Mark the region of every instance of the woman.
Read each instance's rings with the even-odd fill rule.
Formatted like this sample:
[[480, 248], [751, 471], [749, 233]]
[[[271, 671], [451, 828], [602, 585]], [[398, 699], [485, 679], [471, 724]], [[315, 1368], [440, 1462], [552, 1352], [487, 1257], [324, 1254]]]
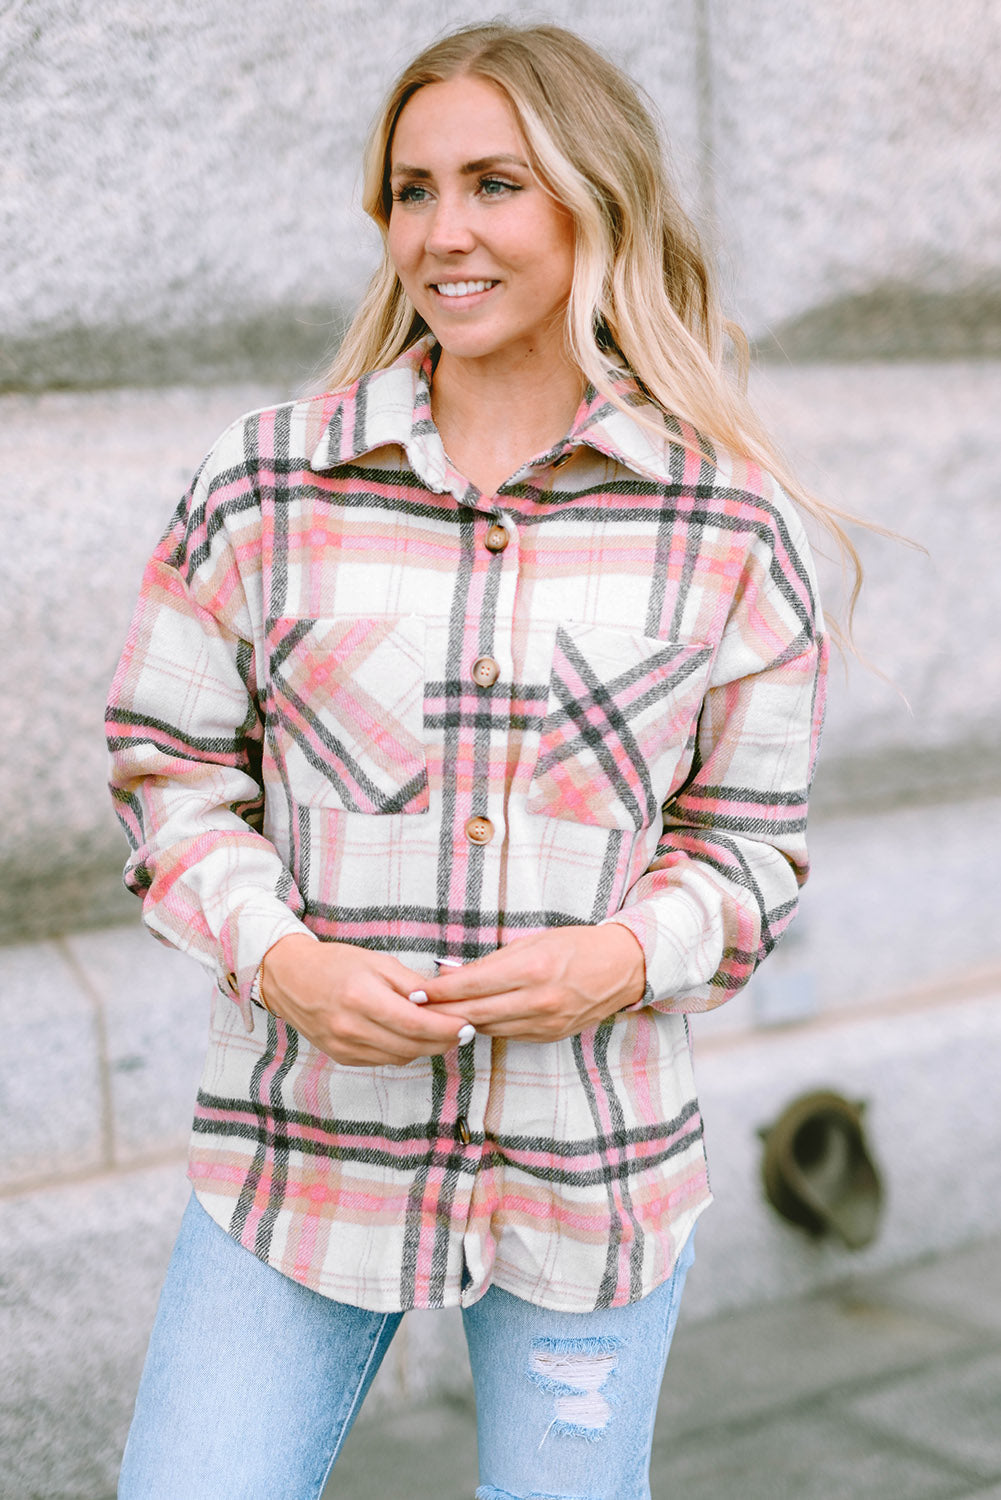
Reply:
[[116, 804], [135, 851], [125, 874], [155, 934], [202, 959], [219, 988], [191, 1145], [192, 1197], [165, 1286], [123, 1469], [121, 1496], [316, 1497], [405, 1308], [462, 1305], [477, 1392], [482, 1497], [568, 1494], [629, 1500], [646, 1495], [655, 1405], [699, 1215], [710, 1201], [684, 1012], [716, 1006], [739, 989], [791, 919], [806, 868], [803, 819], [820, 717], [825, 646], [806, 541], [775, 457], [722, 366], [723, 329], [697, 239], [666, 185], [655, 129], [628, 81], [577, 38], [557, 28], [494, 25], [462, 31], [432, 46], [402, 74], [375, 128], [368, 164], [365, 206], [384, 232], [387, 257], [337, 355], [328, 394], [241, 418], [210, 453], [150, 564], [109, 710]]

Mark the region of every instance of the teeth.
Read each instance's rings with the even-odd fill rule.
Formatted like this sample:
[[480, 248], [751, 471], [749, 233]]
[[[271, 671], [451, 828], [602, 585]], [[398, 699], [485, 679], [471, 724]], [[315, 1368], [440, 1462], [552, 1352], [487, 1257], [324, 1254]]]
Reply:
[[493, 280], [481, 280], [477, 281], [463, 281], [452, 283], [441, 283], [435, 285], [439, 294], [449, 297], [458, 297], [484, 291], [496, 284]]

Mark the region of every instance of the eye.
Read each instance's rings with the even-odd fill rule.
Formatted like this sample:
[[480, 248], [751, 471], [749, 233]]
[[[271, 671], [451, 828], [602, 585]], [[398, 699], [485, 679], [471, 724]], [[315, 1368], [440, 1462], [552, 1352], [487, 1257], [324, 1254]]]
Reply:
[[509, 192], [516, 192], [521, 190], [521, 185], [512, 181], [492, 176], [479, 179], [479, 192], [486, 197], [500, 197]]
[[422, 204], [428, 200], [429, 196], [428, 189], [419, 183], [408, 183], [393, 191], [393, 202]]

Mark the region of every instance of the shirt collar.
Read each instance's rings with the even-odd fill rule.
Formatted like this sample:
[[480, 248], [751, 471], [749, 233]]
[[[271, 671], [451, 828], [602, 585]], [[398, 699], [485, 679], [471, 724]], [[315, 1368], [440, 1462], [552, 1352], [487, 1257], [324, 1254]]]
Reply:
[[[338, 396], [309, 462], [314, 472], [352, 463], [378, 448], [393, 444], [404, 449], [413, 472], [433, 491], [452, 494], [461, 503], [472, 503], [478, 493], [449, 462], [431, 415], [430, 391], [436, 344], [429, 334], [401, 354], [392, 365], [364, 376]], [[551, 462], [584, 444], [642, 476], [667, 484], [677, 477], [681, 449], [666, 420], [642, 394], [634, 377], [620, 370], [607, 371], [615, 390], [631, 407], [644, 408], [663, 425], [663, 438], [589, 386], [568, 434], [548, 452], [533, 459], [524, 471]]]
[[[661, 484], [676, 482], [684, 456], [680, 424], [674, 419], [666, 418], [660, 409], [644, 396], [634, 376], [624, 370], [609, 368], [606, 373], [612, 388], [625, 403], [654, 421], [659, 431], [653, 429], [589, 386], [568, 437], [557, 445], [557, 452], [566, 452], [582, 444], [625, 466], [637, 474]], [[677, 437], [671, 431], [672, 423], [677, 429]]]

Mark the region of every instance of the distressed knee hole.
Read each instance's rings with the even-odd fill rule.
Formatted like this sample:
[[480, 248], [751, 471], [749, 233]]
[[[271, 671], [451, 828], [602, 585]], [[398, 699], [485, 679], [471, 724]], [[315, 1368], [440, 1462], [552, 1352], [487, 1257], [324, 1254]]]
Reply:
[[611, 1416], [611, 1406], [604, 1389], [617, 1364], [621, 1341], [610, 1336], [577, 1340], [538, 1339], [534, 1343], [529, 1377], [542, 1389], [552, 1394], [554, 1401], [554, 1414], [543, 1440], [552, 1432], [560, 1435], [595, 1440], [600, 1437]]

